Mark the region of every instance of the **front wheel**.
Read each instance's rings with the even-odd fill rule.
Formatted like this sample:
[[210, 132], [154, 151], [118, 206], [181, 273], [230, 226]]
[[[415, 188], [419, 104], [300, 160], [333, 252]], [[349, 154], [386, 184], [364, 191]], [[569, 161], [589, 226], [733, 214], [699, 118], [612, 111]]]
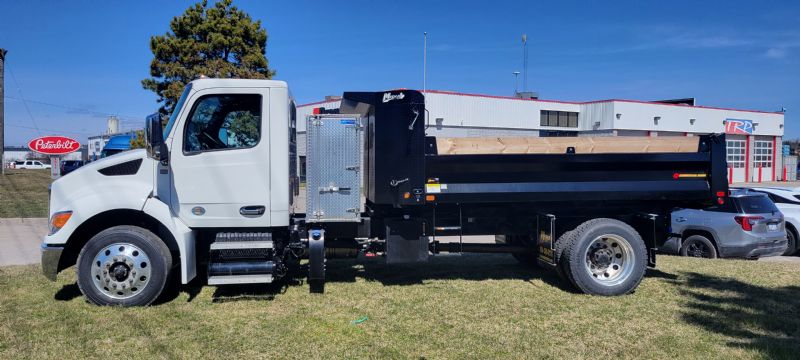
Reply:
[[98, 305], [145, 306], [153, 302], [163, 292], [172, 264], [172, 259], [168, 248], [157, 236], [148, 230], [139, 227], [123, 225], [109, 228], [92, 237], [83, 248], [79, 254], [77, 271], [79, 288], [89, 302]]
[[600, 218], [585, 222], [576, 228], [565, 240], [567, 240], [563, 254], [563, 270], [576, 288], [586, 294], [609, 296], [628, 294], [637, 288], [644, 276], [647, 262], [647, 250], [644, 242], [640, 235], [632, 227], [621, 221], [613, 219]]

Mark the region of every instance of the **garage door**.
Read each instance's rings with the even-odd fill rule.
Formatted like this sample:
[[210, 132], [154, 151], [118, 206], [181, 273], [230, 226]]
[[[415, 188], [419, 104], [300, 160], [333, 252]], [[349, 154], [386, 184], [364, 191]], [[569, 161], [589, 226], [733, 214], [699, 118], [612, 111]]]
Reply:
[[764, 181], [772, 181], [772, 174], [773, 158], [774, 154], [773, 149], [773, 142], [770, 140], [755, 140], [753, 145], [753, 170], [751, 173], [751, 181], [757, 182]]
[[730, 183], [745, 182], [746, 173], [745, 168], [746, 164], [745, 160], [746, 154], [746, 140], [742, 139], [726, 139], [727, 147], [728, 179]]

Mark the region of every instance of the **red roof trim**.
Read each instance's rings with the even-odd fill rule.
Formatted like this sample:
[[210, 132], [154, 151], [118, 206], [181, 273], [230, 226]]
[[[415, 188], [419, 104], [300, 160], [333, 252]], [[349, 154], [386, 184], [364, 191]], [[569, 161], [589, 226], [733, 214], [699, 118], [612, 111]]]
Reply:
[[427, 90], [423, 93], [441, 94], [462, 96], [479, 97], [486, 98], [503, 99], [525, 101], [545, 102], [552, 103], [577, 104], [577, 105], [584, 104], [583, 102], [562, 101], [556, 100], [531, 99], [527, 99], [508, 96], [489, 95], [479, 94], [463, 93], [448, 91], [431, 90]]
[[303, 107], [310, 106], [327, 103], [331, 102], [335, 102], [340, 101], [340, 99], [338, 100], [325, 100], [309, 103], [305, 104], [297, 105], [297, 107]]
[[605, 100], [591, 101], [585, 102], [582, 104], [588, 104], [606, 102], [620, 102], [635, 103], [655, 105], [666, 106], [673, 106], [691, 108], [707, 109], [718, 110], [735, 111], [744, 112], [761, 113], [770, 114], [783, 114], [783, 112], [777, 111], [771, 111], [753, 110], [743, 109], [727, 108], [719, 107], [703, 106], [697, 105], [693, 106], [681, 104], [671, 104], [648, 101], [635, 100], [621, 99], [609, 99]]
[[[751, 110], [728, 108], [719, 107], [701, 106], [698, 105], [692, 106], [681, 104], [671, 104], [648, 101], [621, 99], [611, 99], [587, 101], [584, 102], [536, 99], [526, 99], [509, 96], [489, 95], [436, 90], [426, 90], [421, 92], [425, 93], [450, 95], [476, 97], [498, 99], [552, 103], [556, 103], [578, 105], [591, 104], [609, 102], [622, 102], [644, 104], [693, 108], [719, 110], [746, 112], [772, 114], [784, 114], [779, 111], [771, 111]], [[297, 107], [304, 107], [335, 101], [328, 101], [325, 100], [301, 105]]]

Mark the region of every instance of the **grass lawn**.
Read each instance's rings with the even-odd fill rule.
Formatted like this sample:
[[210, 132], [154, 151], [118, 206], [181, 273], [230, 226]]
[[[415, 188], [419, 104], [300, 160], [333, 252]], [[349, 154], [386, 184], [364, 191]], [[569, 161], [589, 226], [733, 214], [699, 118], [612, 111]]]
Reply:
[[14, 170], [6, 169], [6, 175], [0, 175], [0, 218], [35, 217], [48, 217], [48, 186], [51, 182], [51, 174], [50, 170]]
[[800, 268], [795, 264], [724, 260], [701, 260], [662, 256], [658, 270], [651, 271], [635, 294], [612, 298], [579, 295], [560, 288], [557, 278], [549, 272], [524, 268], [507, 255], [441, 256], [422, 266], [386, 266], [379, 260], [329, 261], [329, 281], [324, 295], [309, 294], [307, 285], [300, 283], [284, 286], [223, 288], [186, 286], [170, 295], [166, 302], [147, 308], [104, 308], [86, 305], [75, 284], [73, 270], [61, 274], [57, 283], [46, 282], [36, 266], [0, 267], [0, 358], [103, 358], [113, 355], [130, 358], [482, 358], [620, 359], [711, 358], [796, 358], [800, 352]]

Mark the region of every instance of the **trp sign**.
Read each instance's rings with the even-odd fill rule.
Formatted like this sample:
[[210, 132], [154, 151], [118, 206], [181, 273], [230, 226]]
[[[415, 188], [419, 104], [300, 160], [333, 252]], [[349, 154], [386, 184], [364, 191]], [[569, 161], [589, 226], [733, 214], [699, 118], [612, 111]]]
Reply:
[[754, 130], [753, 120], [733, 119], [725, 119], [725, 133], [729, 134], [752, 135]]
[[35, 152], [48, 155], [63, 155], [77, 151], [80, 147], [80, 143], [73, 139], [61, 136], [45, 136], [33, 139], [28, 144], [29, 149]]

